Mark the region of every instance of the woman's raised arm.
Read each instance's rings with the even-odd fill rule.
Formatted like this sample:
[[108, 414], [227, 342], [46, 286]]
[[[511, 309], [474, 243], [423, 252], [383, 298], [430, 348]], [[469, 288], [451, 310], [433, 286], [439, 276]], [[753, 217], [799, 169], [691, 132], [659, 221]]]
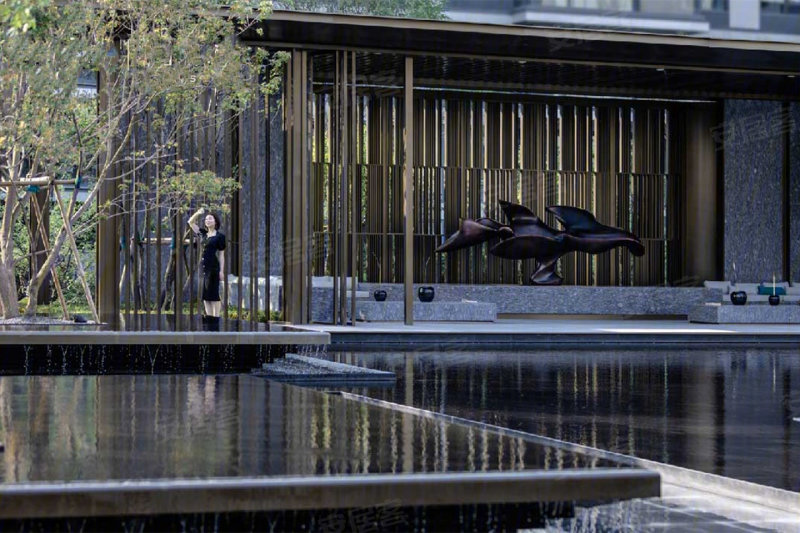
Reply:
[[199, 219], [201, 218], [204, 212], [204, 208], [199, 208], [188, 220], [188, 224], [191, 228], [194, 233], [197, 234], [200, 232], [200, 228], [198, 224]]

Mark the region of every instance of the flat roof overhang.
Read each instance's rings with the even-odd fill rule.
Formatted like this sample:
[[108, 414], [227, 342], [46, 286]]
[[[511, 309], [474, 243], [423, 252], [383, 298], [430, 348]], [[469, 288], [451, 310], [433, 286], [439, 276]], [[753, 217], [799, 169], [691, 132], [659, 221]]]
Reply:
[[483, 57], [589, 62], [596, 64], [641, 65], [660, 67], [687, 67], [795, 74], [800, 74], [800, 44], [760, 42], [651, 34], [645, 33], [486, 24], [281, 11], [276, 11], [260, 25], [264, 33], [260, 37], [253, 30], [245, 38], [265, 43], [330, 48], [349, 48], [412, 53], [461, 54]]
[[[629, 32], [548, 28], [280, 11], [276, 11], [260, 25], [261, 35], [253, 28], [241, 36], [247, 44], [284, 48], [300, 48], [319, 51], [354, 50], [381, 54], [422, 56], [422, 61], [415, 61], [415, 79], [431, 87], [469, 90], [566, 91], [627, 96], [766, 98], [796, 100], [800, 94], [800, 45], [789, 43], [767, 43]], [[379, 76], [387, 83], [402, 79], [400, 64], [390, 65], [392, 60], [372, 60], [359, 65], [356, 71], [366, 77], [359, 82], [368, 83], [370, 74]], [[315, 81], [327, 81], [333, 73], [315, 65]]]

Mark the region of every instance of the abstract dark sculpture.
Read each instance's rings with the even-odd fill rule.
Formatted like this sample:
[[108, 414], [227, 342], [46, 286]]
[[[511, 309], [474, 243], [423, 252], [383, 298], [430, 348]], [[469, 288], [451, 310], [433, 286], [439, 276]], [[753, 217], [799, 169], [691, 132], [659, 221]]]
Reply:
[[435, 250], [439, 253], [449, 252], [491, 241], [500, 241], [490, 245], [489, 253], [507, 259], [536, 259], [539, 267], [531, 277], [531, 283], [538, 285], [560, 285], [563, 279], [555, 273], [556, 262], [564, 254], [575, 251], [598, 254], [619, 246], [627, 247], [635, 256], [642, 256], [645, 252], [644, 246], [638, 238], [628, 231], [600, 224], [590, 212], [579, 208], [564, 206], [550, 206], [545, 209], [552, 213], [566, 230], [558, 231], [548, 226], [526, 207], [501, 200], [500, 205], [509, 223], [504, 225], [490, 218], [462, 219], [460, 229]]

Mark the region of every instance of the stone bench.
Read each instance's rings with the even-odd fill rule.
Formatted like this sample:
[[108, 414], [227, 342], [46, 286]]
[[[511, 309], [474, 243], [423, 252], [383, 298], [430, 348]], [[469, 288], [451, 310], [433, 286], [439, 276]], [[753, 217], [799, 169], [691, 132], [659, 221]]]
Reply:
[[[497, 306], [492, 303], [448, 302], [423, 302], [415, 301], [413, 307], [414, 321], [447, 321], [470, 322], [494, 322], [497, 317]], [[357, 319], [370, 322], [399, 321], [404, 321], [404, 302], [400, 301], [358, 301], [356, 309]]]
[[694, 307], [689, 314], [689, 321], [697, 323], [726, 324], [793, 324], [800, 323], [800, 306], [795, 303], [784, 303], [784, 296], [780, 305], [772, 306], [768, 304], [750, 303], [748, 295], [748, 304], [740, 306], [729, 304], [708, 303]]

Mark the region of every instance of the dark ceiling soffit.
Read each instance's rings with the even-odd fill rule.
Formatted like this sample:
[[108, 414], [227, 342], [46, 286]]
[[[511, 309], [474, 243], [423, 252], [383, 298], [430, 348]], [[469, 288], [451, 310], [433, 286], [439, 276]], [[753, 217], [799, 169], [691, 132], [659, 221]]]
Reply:
[[[424, 24], [425, 27], [414, 27], [412, 20], [405, 26], [379, 26], [357, 22], [364, 17], [354, 17], [353, 23], [313, 19], [318, 18], [331, 19], [308, 14], [282, 14], [262, 22], [263, 35], [258, 35], [253, 29], [241, 37], [248, 42], [264, 42], [274, 46], [283, 43], [294, 46], [320, 47], [334, 49], [353, 48], [442, 55], [455, 54], [545, 60], [684, 67], [743, 70], [765, 72], [800, 73], [800, 53], [791, 51], [748, 49], [736, 47], [702, 46], [704, 39], [688, 39], [694, 42], [688, 45], [674, 44], [676, 37], [667, 38], [669, 43], [652, 42], [657, 36], [637, 34], [614, 34], [629, 37], [629, 41], [592, 39], [558, 38], [551, 35], [519, 34], [502, 34], [494, 32], [468, 31], [470, 26], [453, 23]], [[446, 30], [449, 24], [458, 25], [459, 31]], [[345, 21], [347, 17], [333, 17]]]

